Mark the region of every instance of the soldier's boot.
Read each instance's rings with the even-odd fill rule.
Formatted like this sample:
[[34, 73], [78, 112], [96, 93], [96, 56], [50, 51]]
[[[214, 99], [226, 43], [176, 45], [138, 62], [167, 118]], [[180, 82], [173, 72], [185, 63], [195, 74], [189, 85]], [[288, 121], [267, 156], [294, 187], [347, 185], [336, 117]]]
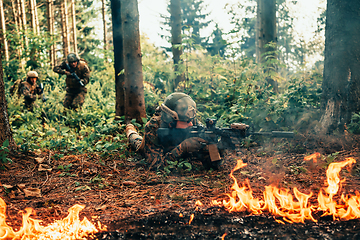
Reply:
[[145, 142], [145, 141], [142, 136], [139, 135], [134, 125], [130, 124], [127, 124], [125, 132], [127, 137], [130, 144], [136, 151], [140, 151], [144, 148]]

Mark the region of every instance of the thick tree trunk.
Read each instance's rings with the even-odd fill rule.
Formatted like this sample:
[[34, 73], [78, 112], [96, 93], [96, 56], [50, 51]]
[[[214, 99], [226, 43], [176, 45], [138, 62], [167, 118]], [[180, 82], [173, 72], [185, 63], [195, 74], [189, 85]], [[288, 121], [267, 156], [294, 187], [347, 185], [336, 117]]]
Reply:
[[360, 111], [360, 72], [359, 68], [360, 50], [360, 30], [360, 2], [348, 0], [328, 0], [327, 7], [325, 38], [324, 77], [322, 87], [323, 92], [322, 97], [322, 114], [318, 131], [322, 133], [330, 133], [335, 129], [343, 130], [345, 126], [351, 119], [351, 113]]
[[106, 7], [105, 0], [102, 0], [102, 10], [103, 24], [103, 28], [104, 34], [103, 38], [104, 44], [104, 50], [107, 50], [108, 48], [107, 40], [107, 36], [106, 19]]
[[142, 118], [146, 118], [144, 92], [143, 79], [142, 66], [142, 59], [140, 43], [139, 24], [138, 0], [127, 0], [122, 2], [122, 5], [123, 27], [124, 63], [125, 75], [125, 115], [127, 122], [135, 118], [138, 123], [143, 123]]
[[[7, 103], [5, 95], [5, 87], [3, 77], [3, 72], [2, 61], [0, 61], [0, 146], [2, 146], [5, 140], [9, 140], [9, 148], [10, 150], [14, 150], [17, 148], [12, 136], [12, 133], [9, 121], [8, 111], [7, 110]], [[2, 59], [2, 45], [0, 42], [0, 59]]]
[[[6, 37], [6, 32], [5, 15], [3, 5], [3, 0], [0, 0], [0, 16], [1, 28], [0, 37], [2, 44], [3, 47], [4, 45], [5, 60], [8, 61], [9, 61], [9, 54], [8, 43]], [[1, 57], [0, 60], [1, 62]]]
[[114, 57], [115, 80], [116, 102], [115, 111], [116, 109], [116, 116], [125, 116], [125, 99], [124, 86], [125, 82], [124, 65], [123, 41], [123, 31], [122, 24], [121, 9], [122, 7], [121, 0], [111, 0], [112, 22], [113, 35]]
[[182, 64], [181, 58], [182, 52], [182, 40], [181, 33], [182, 25], [181, 4], [181, 0], [171, 0], [170, 3], [170, 9], [171, 15], [170, 19], [171, 27], [171, 39], [173, 58], [175, 77], [175, 81], [173, 85], [173, 91], [177, 87], [180, 82], [184, 80], [184, 75], [182, 71], [182, 69], [180, 65]]
[[75, 0], [71, 0], [71, 6], [72, 18], [72, 22], [73, 44], [74, 53], [77, 54], [78, 54], [77, 41], [77, 36], [76, 21], [76, 17], [75, 4]]
[[66, 57], [70, 52], [69, 32], [68, 20], [67, 1], [68, 0], [62, 0], [61, 5], [61, 18], [62, 30], [63, 48], [64, 57]]
[[[275, 59], [277, 57], [275, 53], [276, 47], [270, 47], [267, 45], [271, 42], [277, 44], [276, 25], [276, 0], [258, 0], [257, 5], [258, 6], [257, 10], [258, 26], [257, 32], [258, 40], [257, 38], [258, 43], [257, 45], [259, 49], [257, 51], [258, 55], [257, 58], [260, 63], [266, 63], [267, 59], [271, 58]], [[278, 92], [278, 83], [270, 77], [267, 78], [268, 83], [272, 85], [274, 92]], [[267, 66], [266, 72], [274, 70], [274, 66], [269, 65], [271, 66]], [[265, 57], [265, 52], [272, 52], [272, 54], [267, 53]]]
[[[50, 36], [51, 40], [53, 40], [54, 30], [54, 17], [53, 13], [54, 9], [53, 4], [53, 0], [47, 0], [47, 15], [48, 13], [47, 19], [48, 29]], [[49, 56], [51, 67], [54, 67], [55, 65], [55, 48], [54, 44], [52, 44], [49, 49]]]

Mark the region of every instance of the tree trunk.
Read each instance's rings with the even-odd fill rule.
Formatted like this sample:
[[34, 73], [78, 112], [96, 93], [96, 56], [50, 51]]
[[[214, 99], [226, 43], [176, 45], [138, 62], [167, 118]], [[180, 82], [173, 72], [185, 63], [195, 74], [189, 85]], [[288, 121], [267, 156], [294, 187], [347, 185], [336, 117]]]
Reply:
[[[3, 144], [5, 140], [9, 140], [9, 147], [7, 147], [11, 150], [15, 150], [17, 148], [12, 136], [12, 133], [9, 121], [9, 118], [7, 108], [7, 103], [5, 95], [5, 87], [3, 77], [3, 72], [2, 61], [0, 61], [0, 146], [3, 146]], [[0, 41], [0, 59], [2, 59], [2, 44]]]
[[[52, 42], [54, 35], [54, 14], [53, 16], [54, 9], [53, 4], [53, 0], [47, 0], [47, 12], [48, 14], [47, 19], [48, 29], [50, 36]], [[55, 65], [55, 47], [52, 43], [49, 49], [49, 56], [51, 67], [54, 67]]]
[[37, 33], [36, 19], [35, 16], [35, 7], [34, 0], [30, 0], [29, 3], [30, 3], [30, 7], [31, 23], [32, 29], [35, 34]]
[[22, 27], [25, 43], [26, 49], [28, 46], [27, 29], [26, 13], [25, 8], [25, 0], [19, 0], [20, 2], [21, 13]]
[[104, 42], [104, 50], [107, 50], [108, 49], [107, 44], [107, 34], [106, 19], [106, 7], [105, 0], [102, 0], [102, 10], [103, 24], [103, 28], [104, 34], [103, 38]]
[[142, 66], [142, 59], [140, 43], [139, 25], [138, 0], [126, 0], [122, 2], [122, 15], [124, 20], [123, 23], [123, 38], [125, 81], [125, 115], [126, 121], [129, 121], [134, 118], [139, 123], [143, 123], [142, 118], [146, 118], [144, 92], [143, 79]]
[[[9, 61], [9, 54], [8, 43], [6, 37], [6, 28], [5, 17], [3, 5], [3, 0], [0, 0], [0, 16], [1, 28], [0, 37], [3, 47], [4, 45], [5, 60], [8, 61]], [[1, 62], [1, 57], [0, 60]]]
[[[260, 63], [266, 63], [266, 61], [272, 59], [276, 59], [276, 47], [270, 47], [267, 45], [271, 42], [277, 44], [276, 27], [276, 0], [258, 0], [257, 4], [258, 8], [257, 9], [258, 27], [257, 32], [258, 30], [258, 46], [259, 48], [257, 52], [259, 54], [256, 58], [260, 60]], [[278, 83], [270, 77], [265, 78], [273, 87], [273, 92], [278, 92]], [[265, 72], [271, 71], [276, 67], [270, 64], [265, 64]]]
[[345, 0], [341, 1], [337, 0], [328, 0], [327, 5], [325, 36], [324, 78], [322, 85], [322, 100], [321, 104], [322, 110], [322, 114], [318, 131], [322, 133], [330, 133], [336, 129], [343, 130], [346, 123], [350, 122], [352, 112], [358, 112], [360, 109], [360, 72], [359, 68], [360, 50], [359, 46], [360, 32], [359, 33], [360, 25], [360, 1]]
[[37, 33], [40, 34], [40, 31], [39, 20], [37, 8], [37, 4], [36, 0], [33, 0], [34, 4], [35, 21], [36, 29]]
[[[20, 7], [19, 0], [11, 0], [12, 5], [12, 9], [14, 18], [15, 28], [16, 34], [18, 37], [18, 39], [21, 39], [20, 35], [20, 31], [22, 28], [20, 14]], [[23, 41], [20, 41], [20, 46], [22, 47], [17, 48], [18, 59], [21, 64], [21, 58], [23, 46]], [[20, 66], [21, 68], [21, 65]]]
[[77, 54], [78, 54], [77, 41], [77, 36], [76, 19], [75, 2], [75, 0], [71, 0], [71, 4], [72, 18], [72, 22], [73, 38], [73, 43], [74, 53]]
[[125, 116], [125, 102], [124, 104], [125, 99], [124, 86], [125, 82], [124, 65], [123, 41], [123, 31], [122, 24], [121, 9], [122, 7], [121, 0], [111, 0], [112, 22], [113, 36], [114, 58], [115, 80], [116, 102], [115, 111], [116, 109], [116, 116]]
[[182, 52], [182, 38], [181, 33], [182, 27], [181, 4], [181, 0], [171, 0], [170, 3], [170, 11], [171, 15], [170, 19], [171, 29], [171, 40], [173, 57], [174, 67], [175, 77], [175, 81], [173, 85], [173, 91], [174, 91], [180, 82], [184, 80], [184, 75], [182, 71], [182, 69], [180, 65], [182, 64], [181, 58]]
[[64, 57], [66, 57], [70, 52], [69, 34], [68, 23], [68, 17], [67, 4], [67, 0], [63, 0], [61, 3], [61, 18], [62, 30], [63, 48]]

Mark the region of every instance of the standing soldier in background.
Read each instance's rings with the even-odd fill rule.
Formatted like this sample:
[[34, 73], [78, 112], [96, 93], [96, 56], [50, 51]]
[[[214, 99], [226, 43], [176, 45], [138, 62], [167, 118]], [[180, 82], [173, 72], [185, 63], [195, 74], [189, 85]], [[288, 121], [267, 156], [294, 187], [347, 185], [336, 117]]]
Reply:
[[66, 74], [66, 94], [63, 103], [64, 107], [68, 109], [72, 109], [76, 110], [79, 108], [81, 108], [84, 103], [86, 92], [87, 94], [87, 88], [84, 86], [89, 82], [90, 74], [90, 69], [87, 64], [87, 63], [84, 59], [80, 59], [76, 54], [70, 53], [64, 61], [59, 65], [54, 67], [53, 71], [59, 74]]
[[[38, 73], [35, 71], [29, 71], [25, 80], [17, 80], [14, 84], [10, 89], [10, 93], [13, 94], [16, 92], [19, 98], [23, 96], [24, 98], [24, 108], [25, 108], [30, 111], [33, 111], [33, 108], [38, 95], [39, 99], [43, 93], [43, 88], [42, 84], [38, 85], [37, 83], [38, 77]], [[42, 99], [45, 103], [46, 99], [43, 95]]]

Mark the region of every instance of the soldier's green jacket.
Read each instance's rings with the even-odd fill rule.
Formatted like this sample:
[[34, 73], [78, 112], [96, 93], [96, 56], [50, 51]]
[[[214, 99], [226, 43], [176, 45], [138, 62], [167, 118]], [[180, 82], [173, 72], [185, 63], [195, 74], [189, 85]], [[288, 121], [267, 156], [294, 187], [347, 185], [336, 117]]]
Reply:
[[[156, 168], [167, 165], [167, 161], [174, 161], [179, 160], [179, 157], [183, 155], [183, 153], [179, 145], [177, 146], [171, 146], [166, 149], [160, 144], [157, 132], [161, 125], [161, 118], [160, 114], [155, 114], [147, 123], [145, 126], [145, 135], [143, 140], [145, 140], [144, 150], [144, 154], [146, 159], [150, 164], [150, 168]], [[194, 119], [193, 123], [195, 126], [196, 122]]]
[[[87, 63], [84, 59], [80, 59], [78, 63], [76, 68], [74, 69], [77, 76], [82, 80], [85, 86], [89, 81], [90, 75], [90, 69], [87, 64]], [[76, 93], [82, 91], [80, 90], [85, 90], [87, 88], [81, 86], [77, 80], [74, 77], [70, 76], [66, 76], [66, 91], [72, 93]], [[59, 74], [65, 74], [66, 70], [66, 65], [67, 61], [65, 59], [60, 65], [53, 67], [53, 71]]]
[[41, 95], [40, 91], [41, 91], [38, 87], [37, 89], [37, 84], [32, 84], [25, 80], [20, 83], [17, 94], [19, 98], [20, 97], [23, 96], [24, 98], [25, 107], [29, 109], [32, 109], [33, 105], [36, 100], [37, 96], [39, 96]]

